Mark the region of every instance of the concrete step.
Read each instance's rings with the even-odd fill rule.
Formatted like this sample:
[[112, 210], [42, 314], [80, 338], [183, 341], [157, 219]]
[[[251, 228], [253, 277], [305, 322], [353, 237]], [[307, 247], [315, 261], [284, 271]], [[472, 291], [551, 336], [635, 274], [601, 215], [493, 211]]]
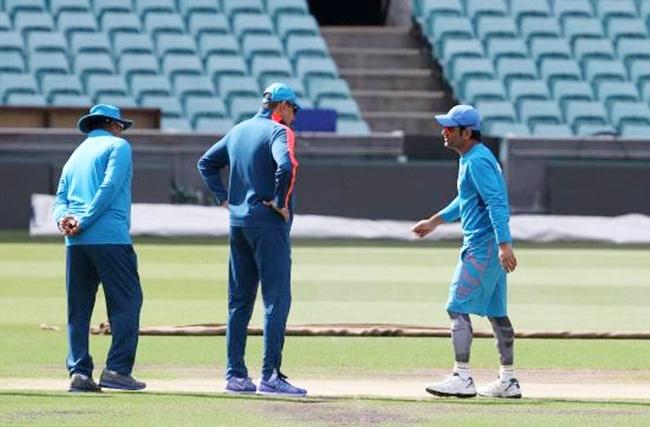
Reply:
[[440, 128], [434, 120], [434, 114], [442, 114], [442, 111], [434, 112], [405, 111], [401, 112], [393, 112], [380, 111], [376, 112], [363, 112], [363, 116], [374, 132], [390, 132], [396, 130], [401, 130], [408, 134], [435, 135], [440, 133]]
[[430, 69], [413, 69], [409, 70], [399, 69], [351, 69], [341, 68], [340, 73], [342, 78], [346, 79], [352, 90], [421, 90], [425, 91], [440, 90], [444, 90], [444, 84], [439, 75]]
[[335, 27], [321, 27], [321, 33], [330, 48], [339, 47], [380, 48], [416, 48], [420, 46], [419, 41], [413, 37], [409, 27], [342, 27], [337, 26]]
[[429, 68], [431, 64], [432, 60], [425, 50], [414, 48], [395, 49], [391, 48], [361, 48], [339, 47], [334, 47], [330, 49], [330, 53], [336, 62], [339, 68], [403, 68], [407, 69], [422, 68]]
[[428, 112], [448, 109], [452, 101], [444, 91], [401, 91], [355, 90], [351, 93], [357, 101], [363, 112], [378, 111], [419, 111]]

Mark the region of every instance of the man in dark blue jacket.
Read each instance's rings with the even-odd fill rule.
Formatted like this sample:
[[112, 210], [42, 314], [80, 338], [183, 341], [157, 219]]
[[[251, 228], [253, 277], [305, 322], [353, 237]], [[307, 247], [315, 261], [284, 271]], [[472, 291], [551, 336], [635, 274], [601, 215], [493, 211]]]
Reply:
[[[273, 83], [263, 93], [262, 108], [254, 117], [237, 125], [207, 151], [198, 163], [198, 170], [220, 206], [229, 208], [230, 216], [229, 309], [227, 329], [227, 366], [225, 391], [231, 393], [255, 393], [271, 395], [306, 396], [306, 390], [290, 385], [280, 370], [281, 358], [287, 319], [291, 302], [290, 278], [291, 262], [290, 230], [293, 214], [292, 198], [298, 164], [295, 154], [295, 136], [291, 127], [299, 107], [295, 94], [291, 88], [281, 83]], [[264, 349], [262, 377], [257, 388], [250, 378], [244, 360], [247, 332], [260, 280], [264, 305]], [[220, 170], [229, 165], [229, 190], [225, 189], [220, 177]]]

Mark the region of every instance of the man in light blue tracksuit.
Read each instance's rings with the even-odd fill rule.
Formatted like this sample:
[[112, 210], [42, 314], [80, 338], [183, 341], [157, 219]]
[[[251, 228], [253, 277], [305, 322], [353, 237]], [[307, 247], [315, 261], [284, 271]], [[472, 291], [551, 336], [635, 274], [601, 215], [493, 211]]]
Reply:
[[[130, 224], [132, 161], [131, 146], [120, 134], [132, 125], [131, 121], [122, 118], [118, 108], [110, 105], [100, 104], [91, 108], [90, 113], [79, 120], [78, 128], [88, 136], [75, 150], [63, 168], [52, 213], [60, 230], [65, 236], [67, 256], [66, 281], [68, 316], [68, 347], [67, 367], [71, 376], [70, 391], [81, 392], [99, 392], [102, 387], [119, 389], [138, 390], [145, 388], [145, 384], [131, 377], [137, 349], [142, 292], [137, 269], [137, 261], [129, 232]], [[104, 290], [112, 335], [112, 341], [107, 360], [98, 385], [92, 380], [93, 360], [89, 353], [89, 328], [97, 290], [100, 281]]]
[[459, 194], [449, 205], [431, 217], [417, 223], [412, 231], [421, 238], [435, 230], [438, 225], [460, 220], [464, 238], [459, 261], [450, 288], [447, 310], [452, 322], [451, 331], [455, 357], [455, 366], [453, 375], [441, 382], [427, 387], [427, 391], [435, 395], [444, 396], [471, 397], [477, 394], [470, 371], [469, 360], [473, 332], [469, 313], [488, 317], [495, 335], [501, 363], [499, 378], [488, 386], [479, 390], [479, 394], [492, 397], [519, 398], [521, 394], [519, 383], [514, 375], [513, 358], [514, 331], [507, 315], [507, 297], [506, 274], [513, 271], [517, 264], [509, 228], [509, 211], [507, 191], [501, 169], [493, 154], [481, 142], [481, 120], [478, 111], [467, 105], [456, 105], [447, 114], [435, 116], [442, 128], [445, 146], [458, 152], [460, 156], [457, 185]]
[[[299, 108], [295, 93], [286, 85], [274, 82], [263, 93], [262, 108], [254, 117], [237, 125], [203, 155], [197, 165], [201, 175], [220, 206], [230, 208], [230, 249], [227, 336], [227, 366], [225, 391], [229, 393], [257, 393], [270, 395], [305, 396], [306, 390], [291, 385], [280, 371], [281, 360], [286, 324], [291, 302], [291, 260], [290, 231], [293, 214], [293, 194], [298, 164], [295, 154], [295, 137], [291, 125]], [[244, 359], [247, 331], [257, 292], [260, 281], [264, 306], [264, 353], [261, 379], [258, 388], [250, 379]], [[229, 190], [225, 189], [220, 177], [220, 171], [229, 166]]]

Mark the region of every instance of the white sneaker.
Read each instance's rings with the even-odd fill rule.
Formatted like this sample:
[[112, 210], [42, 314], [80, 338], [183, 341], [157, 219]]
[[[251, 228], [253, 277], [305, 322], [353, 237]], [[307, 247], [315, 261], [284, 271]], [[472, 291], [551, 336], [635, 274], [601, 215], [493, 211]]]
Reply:
[[479, 395], [487, 397], [506, 398], [520, 398], [522, 397], [520, 385], [517, 379], [513, 378], [503, 382], [499, 377], [497, 380], [484, 387], [480, 388], [478, 392]]
[[452, 396], [462, 398], [474, 397], [477, 394], [473, 379], [470, 377], [465, 380], [457, 373], [454, 373], [441, 382], [429, 385], [426, 387], [426, 391], [434, 395], [446, 397], [447, 396]]

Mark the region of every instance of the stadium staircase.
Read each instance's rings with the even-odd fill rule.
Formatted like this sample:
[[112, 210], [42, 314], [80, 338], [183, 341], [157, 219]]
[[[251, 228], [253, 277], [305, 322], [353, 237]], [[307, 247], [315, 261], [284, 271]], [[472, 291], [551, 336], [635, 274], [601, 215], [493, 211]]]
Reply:
[[421, 38], [408, 27], [321, 27], [321, 33], [327, 42], [330, 54], [337, 64], [341, 77], [347, 81], [366, 121], [374, 132], [388, 132], [401, 129], [408, 134], [439, 134], [434, 124], [432, 115], [447, 110], [453, 103], [440, 69], [434, 61]]

